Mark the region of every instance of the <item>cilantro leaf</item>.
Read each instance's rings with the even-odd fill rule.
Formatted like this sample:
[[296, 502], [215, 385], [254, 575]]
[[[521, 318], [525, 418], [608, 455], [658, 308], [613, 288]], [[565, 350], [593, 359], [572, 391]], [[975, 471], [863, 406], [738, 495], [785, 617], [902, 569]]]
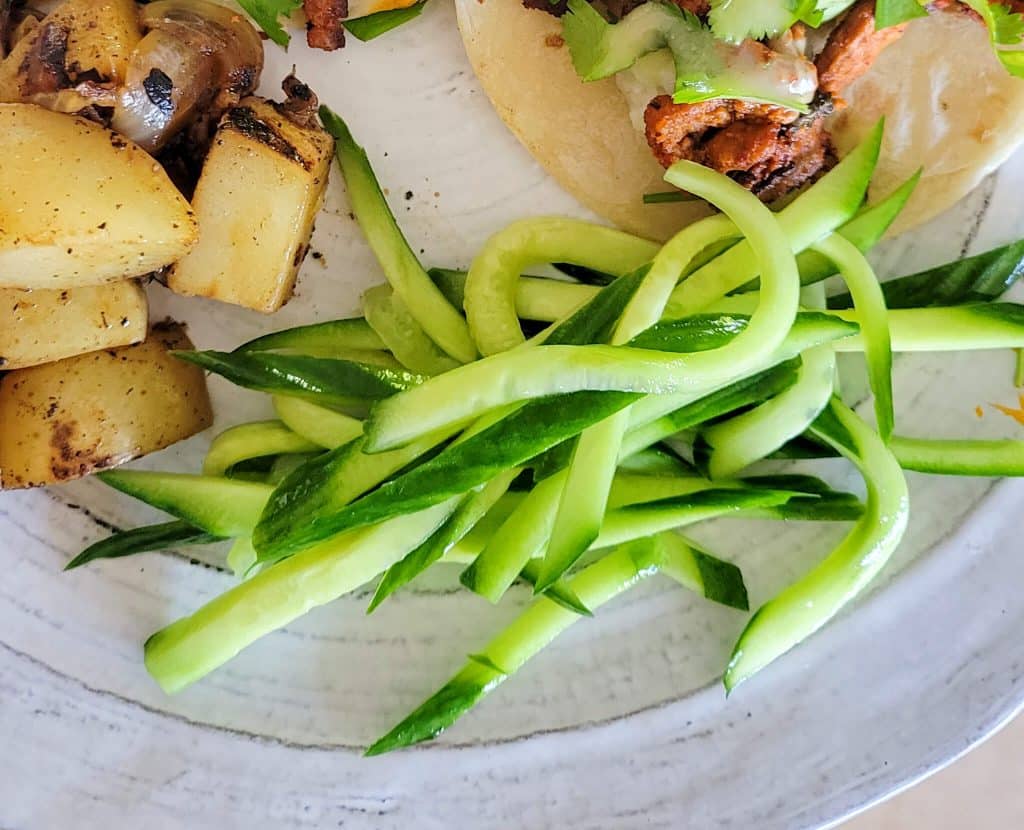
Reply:
[[876, 30], [881, 30], [907, 22], [915, 18], [926, 17], [928, 13], [918, 0], [877, 0], [875, 13], [876, 25]]
[[996, 44], [1014, 46], [1020, 44], [1024, 38], [1024, 16], [1020, 13], [1015, 13], [1007, 6], [998, 3], [994, 3], [990, 5], [991, 11], [991, 25], [992, 39]]
[[1010, 74], [1024, 78], [1024, 51], [1002, 48], [1019, 46], [1024, 40], [1024, 17], [1019, 13], [1014, 13], [1007, 7], [999, 3], [986, 0], [962, 0], [966, 4], [980, 15], [988, 29], [997, 56]]
[[279, 17], [288, 17], [302, 5], [302, 0], [238, 0], [239, 5], [260, 27], [272, 41], [284, 48], [288, 47], [290, 40], [290, 36], [280, 24]]

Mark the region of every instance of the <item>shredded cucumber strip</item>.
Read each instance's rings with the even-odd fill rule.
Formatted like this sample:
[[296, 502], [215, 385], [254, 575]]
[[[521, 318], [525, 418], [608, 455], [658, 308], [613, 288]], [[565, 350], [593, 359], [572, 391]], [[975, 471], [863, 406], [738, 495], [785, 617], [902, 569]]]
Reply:
[[983, 476], [1024, 476], [1024, 441], [1010, 440], [922, 439], [899, 436], [893, 436], [889, 446], [904, 469], [925, 473], [948, 475]]
[[430, 376], [442, 373], [458, 366], [459, 362], [448, 356], [429, 336], [402, 300], [389, 286], [379, 285], [365, 291], [362, 298], [364, 314], [368, 323], [404, 367], [414, 372]]
[[167, 693], [173, 694], [215, 670], [261, 637], [297, 619], [315, 607], [328, 603], [368, 582], [427, 538], [456, 509], [459, 499], [453, 499], [425, 511], [401, 517], [373, 527], [336, 537], [265, 569], [207, 603], [201, 609], [154, 634], [145, 644], [146, 669]]
[[410, 464], [458, 431], [457, 426], [439, 434], [428, 435], [419, 441], [389, 452], [372, 454], [364, 453], [365, 439], [360, 438], [309, 461], [281, 483], [270, 497], [253, 531], [253, 543], [261, 563], [276, 561], [318, 543], [339, 530], [332, 527], [326, 531], [321, 525], [330, 526], [333, 513], [339, 512], [353, 501]]
[[797, 381], [793, 386], [752, 410], [702, 430], [701, 436], [711, 448], [707, 463], [709, 476], [713, 479], [728, 478], [764, 458], [807, 429], [828, 403], [833, 391], [836, 364], [835, 353], [830, 345], [823, 345], [803, 353]]
[[875, 400], [875, 412], [879, 433], [884, 441], [888, 441], [894, 430], [894, 411], [892, 377], [892, 344], [884, 295], [874, 271], [862, 253], [850, 242], [836, 233], [814, 244], [815, 250], [831, 259], [838, 269], [852, 296], [857, 310], [861, 336], [864, 346], [870, 384]]
[[349, 318], [295, 327], [263, 336], [250, 341], [237, 348], [235, 352], [253, 352], [292, 349], [304, 353], [330, 353], [336, 350], [382, 351], [388, 348], [363, 318]]
[[250, 536], [239, 536], [234, 542], [227, 555], [226, 564], [238, 579], [245, 579], [257, 564], [257, 555]]
[[463, 539], [505, 493], [520, 471], [517, 467], [497, 475], [494, 479], [464, 497], [458, 507], [440, 528], [418, 547], [388, 569], [378, 585], [367, 611], [371, 612], [385, 599], [399, 588], [408, 583], [432, 564], [442, 558], [447, 551]]
[[363, 424], [361, 420], [295, 397], [275, 395], [273, 401], [275, 411], [279, 419], [294, 433], [323, 448], [333, 449], [348, 443], [363, 434]]
[[[793, 202], [777, 214], [781, 238], [788, 241], [795, 255], [852, 218], [860, 206], [868, 187], [880, 150], [883, 126], [881, 121], [868, 137], [833, 169]], [[759, 262], [748, 241], [742, 241], [685, 279], [674, 294], [670, 304], [673, 315], [681, 317], [702, 311], [711, 304], [758, 276]]]
[[203, 474], [207, 476], [224, 476], [229, 469], [239, 462], [262, 457], [282, 454], [303, 453], [321, 450], [320, 446], [295, 433], [280, 421], [265, 421], [238, 425], [222, 432], [212, 442], [203, 463]]
[[98, 474], [99, 478], [109, 486], [174, 516], [210, 534], [223, 538], [232, 538], [247, 534], [251, 531], [273, 490], [271, 486], [262, 483], [208, 476], [119, 469]]
[[517, 221], [492, 236], [484, 245], [470, 267], [465, 286], [465, 309], [470, 330], [481, 353], [486, 356], [511, 349], [525, 342], [518, 320], [515, 303], [517, 284], [522, 273], [532, 265], [555, 262], [568, 262], [619, 276], [633, 272], [654, 258], [660, 248], [657, 244], [617, 230], [559, 216]]
[[909, 503], [906, 480], [898, 461], [879, 436], [854, 413], [834, 398], [811, 428], [812, 434], [828, 443], [856, 465], [864, 477], [867, 487], [867, 502], [864, 514], [844, 541], [821, 563], [809, 573], [760, 608], [745, 628], [736, 645], [724, 677], [726, 691], [731, 690], [815, 632], [866, 588], [887, 562], [902, 538], [907, 524]]
[[327, 107], [320, 107], [320, 115], [326, 130], [336, 139], [336, 155], [346, 186], [350, 206], [388, 281], [429, 336], [447, 353], [460, 362], [469, 362], [477, 357], [476, 349], [465, 320], [447, 301], [420, 264], [397, 224], [384, 196], [364, 150], [355, 140], [346, 123]]
[[68, 571], [98, 560], [120, 558], [137, 554], [166, 549], [209, 544], [222, 541], [220, 537], [205, 532], [184, 521], [176, 520], [170, 522], [140, 527], [129, 530], [117, 532], [92, 544], [67, 563], [64, 570]]

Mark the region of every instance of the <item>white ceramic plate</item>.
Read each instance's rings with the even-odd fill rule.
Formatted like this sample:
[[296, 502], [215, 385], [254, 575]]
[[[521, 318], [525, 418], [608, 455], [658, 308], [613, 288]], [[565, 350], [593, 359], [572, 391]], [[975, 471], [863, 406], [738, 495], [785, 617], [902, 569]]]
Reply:
[[[456, 586], [453, 572], [432, 574], [365, 617], [366, 591], [323, 608], [254, 646], [204, 681], [176, 698], [166, 698], [143, 670], [141, 645], [149, 634], [229, 586], [232, 578], [215, 567], [224, 552], [151, 555], [61, 574], [68, 557], [107, 530], [153, 520], [155, 514], [91, 480], [49, 491], [0, 495], [0, 828], [446, 828], [821, 827], [954, 758], [1009, 716], [1021, 700], [1024, 561], [1019, 537], [1022, 485], [912, 476], [913, 517], [910, 535], [878, 591], [726, 701], [717, 679], [744, 618], [655, 579], [564, 636], [432, 746], [367, 760], [358, 752], [434, 689], [526, 600], [518, 592], [496, 610]], [[367, 148], [411, 243], [429, 264], [465, 266], [484, 237], [515, 217], [541, 213], [585, 214], [545, 176], [500, 124], [467, 68], [448, 4], [434, 2], [420, 21], [367, 46], [356, 43], [336, 55], [312, 54], [297, 42], [288, 56], [272, 47], [265, 79], [279, 79], [292, 64], [348, 121]], [[185, 319], [200, 347], [229, 348], [261, 332], [357, 312], [359, 291], [382, 278], [346, 207], [340, 176], [336, 176], [313, 245], [325, 258], [306, 262], [295, 300], [273, 318], [152, 289], [155, 312]], [[903, 433], [1012, 435], [1021, 428], [996, 413], [977, 419], [975, 405], [1013, 401], [1011, 355], [1002, 353], [897, 362], [898, 418]], [[1016, 208], [1024, 182], [1024, 159], [1020, 158], [930, 227], [881, 248], [874, 257], [883, 274], [902, 273], [999, 244], [1024, 233]], [[741, 563], [757, 605], [819, 557], [843, 529], [733, 522], [704, 530], [705, 538]], [[269, 414], [262, 398], [213, 381], [218, 428]], [[206, 434], [144, 461], [143, 466], [195, 471], [210, 438]]]

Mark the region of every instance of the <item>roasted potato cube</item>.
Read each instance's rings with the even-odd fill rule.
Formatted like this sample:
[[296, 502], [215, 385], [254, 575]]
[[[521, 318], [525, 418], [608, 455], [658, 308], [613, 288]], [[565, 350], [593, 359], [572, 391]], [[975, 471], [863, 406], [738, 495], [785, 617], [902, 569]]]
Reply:
[[268, 313], [278, 310], [291, 296], [298, 271], [307, 251], [316, 215], [321, 205], [333, 153], [333, 140], [318, 126], [300, 127], [265, 99], [248, 98], [224, 115], [195, 191], [193, 205], [199, 224], [199, 242], [193, 250], [170, 269], [168, 287], [181, 294], [208, 297]]
[[98, 284], [138, 276], [162, 268], [185, 254], [194, 243], [197, 231], [191, 209], [154, 158], [118, 135], [82, 118], [54, 113], [29, 104], [0, 104], [0, 287], [53, 289]]
[[0, 489], [13, 489], [52, 484], [75, 479], [169, 446], [207, 428], [213, 420], [203, 370], [172, 357], [169, 350], [193, 348], [183, 328], [175, 323], [154, 327], [145, 343], [90, 353], [44, 365], [9, 372], [0, 381]]
[[14, 289], [0, 289], [0, 371], [29, 367], [103, 349], [115, 348], [140, 342], [146, 337], [148, 308], [145, 292], [137, 282], [128, 280], [99, 286], [86, 286], [70, 289], [29, 291]]
[[137, 5], [131, 0], [66, 0], [50, 13], [33, 31], [16, 43], [9, 56], [0, 63], [0, 102], [40, 102], [46, 96], [71, 87], [85, 79], [106, 83], [120, 84], [124, 81], [129, 55], [141, 38]]

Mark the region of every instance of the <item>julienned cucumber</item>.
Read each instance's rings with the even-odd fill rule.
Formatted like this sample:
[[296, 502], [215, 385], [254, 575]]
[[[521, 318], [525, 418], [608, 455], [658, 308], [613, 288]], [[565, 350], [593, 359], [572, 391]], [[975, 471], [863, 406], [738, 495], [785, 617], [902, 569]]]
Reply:
[[925, 473], [948, 475], [983, 476], [1024, 476], [1024, 441], [1002, 440], [934, 439], [919, 439], [893, 435], [889, 446], [904, 469]]
[[236, 349], [235, 352], [254, 352], [284, 350], [292, 350], [307, 354], [329, 353], [337, 349], [360, 350], [385, 350], [387, 347], [362, 317], [337, 320], [297, 327], [274, 333], [249, 341]]
[[209, 476], [222, 476], [241, 461], [273, 455], [311, 452], [321, 450], [320, 446], [291, 431], [281, 421], [267, 421], [238, 425], [222, 432], [213, 441], [203, 463], [203, 474]]
[[863, 516], [839, 547], [809, 573], [760, 608], [745, 628], [736, 645], [724, 677], [725, 689], [731, 690], [819, 629], [864, 589], [884, 566], [902, 538], [907, 522], [909, 507], [907, 484], [899, 463], [877, 434], [854, 413], [834, 398], [812, 427], [812, 433], [832, 446], [859, 468], [867, 486], [867, 505]]
[[425, 377], [404, 370], [341, 359], [270, 353], [228, 353], [209, 351], [184, 351], [175, 353], [176, 357], [220, 375], [241, 387], [274, 394], [290, 395], [329, 405], [348, 406], [387, 397], [422, 382]]
[[438, 529], [419, 546], [387, 570], [378, 585], [367, 612], [373, 611], [381, 602], [399, 588], [406, 584], [439, 559], [468, 533], [505, 493], [520, 471], [517, 467], [498, 475], [485, 485], [463, 497], [458, 507]]
[[346, 185], [350, 206], [389, 282], [423, 328], [444, 351], [460, 362], [473, 361], [476, 356], [476, 349], [464, 319], [447, 301], [430, 279], [412, 251], [398, 226], [381, 190], [364, 150], [357, 144], [345, 122], [327, 107], [321, 107], [320, 115], [326, 129], [336, 140], [337, 157]]
[[363, 309], [368, 323], [404, 367], [424, 375], [436, 375], [453, 368], [460, 363], [451, 358], [433, 342], [403, 302], [389, 286], [381, 285], [368, 289], [363, 295]]
[[293, 432], [309, 441], [327, 449], [334, 449], [355, 439], [364, 433], [362, 421], [352, 417], [301, 399], [282, 395], [274, 395], [273, 402], [275, 411], [279, 419]]
[[878, 429], [883, 440], [888, 441], [894, 429], [894, 411], [892, 381], [892, 344], [885, 299], [875, 273], [868, 262], [852, 243], [834, 234], [815, 242], [814, 249], [832, 260], [853, 296], [860, 326], [860, 336], [863, 340], [870, 384], [875, 400], [875, 411]]
[[830, 345], [826, 344], [804, 352], [798, 378], [794, 385], [754, 409], [704, 429], [700, 435], [711, 449], [707, 464], [709, 475], [714, 479], [729, 477], [767, 456], [804, 431], [828, 403], [833, 391], [836, 366], [835, 353]]
[[469, 326], [480, 352], [487, 356], [510, 349], [525, 342], [515, 308], [516, 286], [521, 274], [529, 267], [542, 263], [569, 262], [621, 276], [631, 273], [653, 259], [660, 247], [656, 244], [616, 230], [572, 219], [552, 217], [518, 221], [498, 232], [487, 241], [471, 265], [465, 286], [465, 308]]
[[458, 430], [452, 429], [446, 434], [434, 435], [392, 451], [370, 455], [364, 452], [365, 438], [360, 438], [311, 460], [295, 471], [278, 486], [268, 500], [252, 533], [260, 563], [272, 562], [324, 540], [343, 529], [335, 526], [331, 518], [356, 499], [416, 460]]
[[262, 571], [204, 605], [201, 609], [154, 634], [145, 645], [145, 660], [148, 671], [167, 693], [176, 692], [214, 670], [257, 639], [293, 621], [313, 608], [334, 600], [366, 583], [425, 540], [457, 508], [457, 498], [422, 512], [408, 515], [386, 523], [332, 539]]
[[[794, 253], [800, 252], [853, 217], [863, 201], [879, 155], [884, 124], [880, 122], [868, 137], [832, 170], [777, 215], [779, 224]], [[760, 264], [748, 243], [744, 240], [686, 278], [672, 298], [673, 313], [679, 316], [702, 311], [714, 302], [757, 276]]]
[[189, 546], [210, 544], [221, 540], [219, 537], [208, 533], [182, 521], [174, 521], [166, 523], [142, 527], [126, 531], [120, 531], [91, 545], [74, 558], [65, 566], [65, 570], [71, 570], [96, 560], [120, 558], [140, 553]]
[[187, 522], [197, 528], [221, 538], [230, 538], [250, 534], [273, 489], [265, 484], [214, 477], [169, 473], [126, 470], [114, 470], [98, 474], [104, 483]]

